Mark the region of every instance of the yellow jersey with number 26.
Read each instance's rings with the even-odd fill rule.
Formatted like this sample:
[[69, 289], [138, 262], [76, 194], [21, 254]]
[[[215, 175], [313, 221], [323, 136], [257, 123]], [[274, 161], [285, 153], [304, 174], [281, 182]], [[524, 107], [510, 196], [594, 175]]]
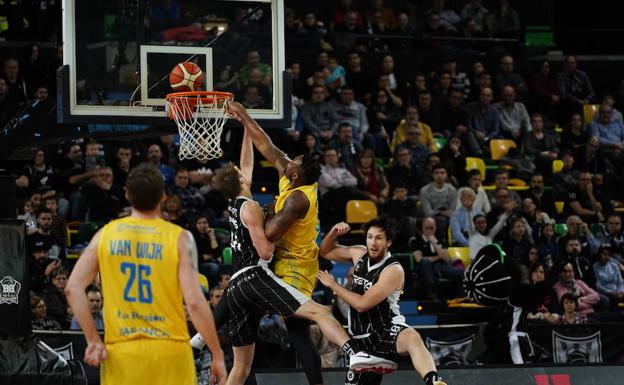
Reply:
[[189, 337], [184, 313], [182, 292], [179, 284], [178, 271], [179, 259], [177, 243], [183, 228], [160, 219], [143, 219], [127, 217], [112, 221], [102, 229], [97, 252], [104, 299], [103, 313], [105, 329], [105, 340], [107, 344], [142, 338], [188, 341]]

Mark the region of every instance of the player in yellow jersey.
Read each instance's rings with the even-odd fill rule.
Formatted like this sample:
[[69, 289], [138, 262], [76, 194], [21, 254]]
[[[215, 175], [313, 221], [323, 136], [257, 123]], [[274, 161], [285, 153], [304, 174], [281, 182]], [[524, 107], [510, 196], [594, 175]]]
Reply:
[[[196, 270], [197, 252], [195, 241], [189, 232], [160, 218], [160, 205], [164, 198], [164, 182], [158, 169], [143, 163], [131, 171], [126, 182], [126, 195], [133, 208], [131, 216], [110, 222], [95, 235], [75, 266], [65, 290], [70, 304], [87, 340], [87, 346], [84, 358], [86, 363], [95, 366], [101, 365], [101, 383], [105, 385], [132, 384], [175, 384], [196, 385], [195, 370], [184, 313], [185, 302], [193, 324], [205, 339], [212, 353], [211, 375], [221, 384], [225, 383], [227, 375], [210, 307], [200, 291]], [[85, 289], [95, 278], [99, 270], [105, 299], [103, 310], [105, 330], [105, 344], [100, 338], [89, 309]]]
[[[242, 123], [246, 131], [252, 139], [254, 145], [267, 160], [277, 169], [279, 176], [279, 194], [275, 204], [275, 213], [266, 220], [265, 227], [266, 238], [272, 242], [276, 242], [274, 271], [278, 277], [310, 298], [316, 284], [318, 269], [318, 247], [316, 242], [319, 227], [318, 216], [318, 180], [320, 176], [320, 166], [315, 158], [310, 155], [298, 156], [291, 160], [287, 155], [274, 145], [270, 138], [239, 103], [233, 101], [225, 108], [228, 114]], [[322, 384], [319, 354], [309, 338], [309, 321], [290, 317], [286, 321], [290, 340], [298, 353], [308, 380], [311, 385]], [[350, 356], [350, 352], [345, 352]]]

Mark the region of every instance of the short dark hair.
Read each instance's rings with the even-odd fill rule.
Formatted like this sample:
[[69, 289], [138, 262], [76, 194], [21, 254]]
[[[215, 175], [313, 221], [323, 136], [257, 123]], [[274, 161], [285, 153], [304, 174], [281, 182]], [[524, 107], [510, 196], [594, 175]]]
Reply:
[[311, 154], [306, 154], [302, 156], [301, 168], [303, 175], [303, 180], [304, 184], [309, 185], [315, 183], [319, 180], [321, 173], [321, 168], [319, 163], [317, 159]]
[[571, 301], [575, 303], [576, 305], [577, 311], [578, 309], [578, 297], [574, 295], [571, 293], [564, 293], [561, 298], [560, 301], [560, 305], [562, 313], [564, 310], [563, 305], [565, 300]]
[[177, 176], [179, 173], [184, 172], [189, 172], [189, 171], [185, 166], [181, 165], [177, 165], [175, 168], [175, 175]]
[[480, 218], [485, 218], [487, 217], [483, 214], [479, 213], [480, 214], [476, 214], [473, 218], [472, 220], [474, 224], [475, 222], [476, 224], [476, 220]]
[[57, 200], [56, 194], [51, 195], [47, 196], [43, 199], [44, 203], [48, 201], [54, 201], [58, 203], [58, 198]]
[[468, 179], [472, 178], [473, 176], [477, 175], [481, 176], [481, 172], [477, 169], [472, 169], [468, 171]]
[[60, 266], [58, 267], [54, 268], [50, 274], [50, 278], [53, 279], [60, 275], [70, 276], [67, 270], [64, 267]]
[[536, 171], [532, 173], [530, 177], [531, 178], [536, 177], [534, 176], [539, 176], [544, 177], [543, 173], [539, 171]]
[[234, 164], [230, 163], [223, 167], [218, 170], [215, 176], [215, 188], [220, 191], [229, 199], [234, 199], [241, 193], [242, 189], [240, 183], [240, 173]]
[[93, 292], [102, 294], [101, 293], [101, 291], [95, 284], [91, 284], [85, 289], [85, 293]]
[[338, 127], [338, 132], [340, 132], [340, 130], [344, 127], [351, 127], [352, 129], [352, 125], [350, 123], [346, 122], [341, 122]]
[[447, 171], [444, 165], [440, 163], [436, 163], [436, 164], [432, 166], [432, 173], [433, 173], [437, 170], [442, 169], [446, 172]]
[[164, 181], [161, 172], [154, 166], [148, 163], [142, 163], [130, 171], [126, 183], [126, 190], [128, 199], [132, 207], [140, 211], [149, 211], [155, 209], [159, 204], [164, 193]]
[[580, 238], [581, 237], [575, 236], [569, 236], [565, 242], [566, 247], [567, 245], [570, 241], [576, 241], [580, 243], [582, 246], [582, 242]]
[[43, 214], [47, 213], [51, 215], [52, 215], [52, 211], [50, 210], [46, 207], [42, 207], [37, 211], [36, 216], [36, 218], [38, 218]]
[[375, 227], [381, 228], [384, 232], [388, 241], [392, 241], [395, 237], [395, 229], [393, 221], [389, 218], [385, 217], [380, 217], [372, 219], [363, 225], [363, 229], [366, 234], [370, 228]]

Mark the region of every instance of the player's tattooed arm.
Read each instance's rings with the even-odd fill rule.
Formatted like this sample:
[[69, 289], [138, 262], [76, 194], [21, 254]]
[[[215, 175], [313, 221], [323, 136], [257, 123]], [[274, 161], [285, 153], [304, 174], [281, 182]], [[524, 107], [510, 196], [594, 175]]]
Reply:
[[186, 243], [188, 254], [191, 260], [194, 270], [198, 270], [198, 250], [196, 242], [191, 232], [187, 230], [185, 231], [186, 235]]

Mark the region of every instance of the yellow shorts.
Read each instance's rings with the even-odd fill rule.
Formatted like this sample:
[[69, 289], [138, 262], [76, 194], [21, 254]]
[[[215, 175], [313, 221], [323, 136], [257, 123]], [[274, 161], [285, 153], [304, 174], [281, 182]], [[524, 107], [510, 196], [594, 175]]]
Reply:
[[122, 385], [129, 384], [138, 385], [142, 384], [149, 385], [168, 385], [172, 384], [181, 385], [197, 385], [195, 368], [191, 346], [187, 341], [160, 340], [144, 338], [140, 339], [110, 344], [106, 344], [107, 352], [107, 358], [102, 365], [100, 375], [101, 385]]
[[279, 257], [274, 264], [274, 273], [285, 282], [298, 290], [308, 297], [311, 298], [312, 293], [316, 285], [317, 275], [319, 267], [317, 258], [307, 261], [290, 257]]

